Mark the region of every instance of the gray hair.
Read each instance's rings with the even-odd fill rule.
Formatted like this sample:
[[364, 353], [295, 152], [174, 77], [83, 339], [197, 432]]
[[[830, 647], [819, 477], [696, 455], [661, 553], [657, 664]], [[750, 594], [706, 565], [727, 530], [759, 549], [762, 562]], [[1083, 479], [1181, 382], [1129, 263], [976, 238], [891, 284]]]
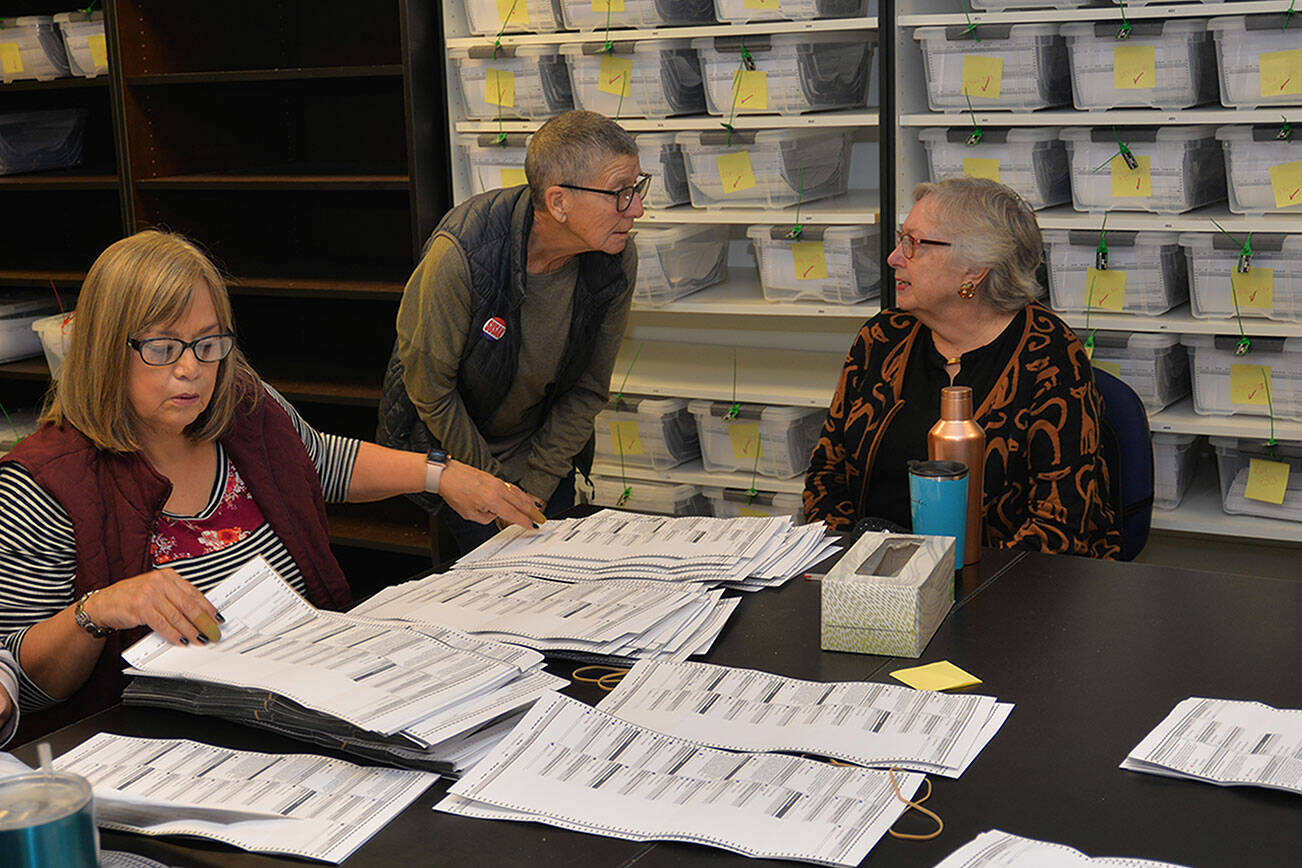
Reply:
[[525, 170], [535, 208], [545, 207], [544, 194], [549, 187], [559, 184], [584, 184], [610, 159], [621, 156], [637, 157], [639, 152], [634, 139], [614, 121], [598, 113], [581, 110], [572, 110], [553, 117], [544, 123], [532, 137], [527, 148]]
[[987, 304], [1000, 312], [1015, 312], [1041, 296], [1042, 290], [1037, 278], [1037, 270], [1043, 259], [1042, 235], [1033, 211], [1021, 196], [1009, 187], [993, 180], [969, 177], [958, 177], [918, 185], [913, 193], [915, 203], [928, 196], [938, 197], [944, 225], [950, 234], [953, 254], [957, 261], [971, 267], [991, 269], [980, 290]]

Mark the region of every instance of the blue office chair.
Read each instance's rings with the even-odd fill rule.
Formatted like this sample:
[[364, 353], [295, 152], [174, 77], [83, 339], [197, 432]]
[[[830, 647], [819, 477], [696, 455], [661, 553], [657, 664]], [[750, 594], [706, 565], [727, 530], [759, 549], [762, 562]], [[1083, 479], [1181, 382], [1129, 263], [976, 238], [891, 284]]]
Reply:
[[1147, 412], [1138, 395], [1122, 380], [1096, 367], [1092, 372], [1104, 402], [1103, 435], [1103, 452], [1111, 480], [1111, 500], [1122, 537], [1121, 560], [1130, 561], [1143, 550], [1149, 536], [1154, 495], [1154, 464]]

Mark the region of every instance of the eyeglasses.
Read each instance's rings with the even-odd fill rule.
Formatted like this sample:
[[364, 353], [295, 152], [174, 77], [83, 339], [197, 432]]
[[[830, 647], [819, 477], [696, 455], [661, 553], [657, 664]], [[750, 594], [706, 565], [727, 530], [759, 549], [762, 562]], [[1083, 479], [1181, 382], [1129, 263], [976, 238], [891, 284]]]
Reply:
[[164, 366], [172, 364], [179, 360], [186, 349], [190, 349], [198, 361], [204, 363], [216, 363], [227, 357], [234, 348], [235, 336], [229, 332], [202, 337], [188, 342], [175, 338], [152, 338], [140, 339], [128, 338], [126, 343], [139, 354], [144, 363], [151, 366]]
[[620, 212], [626, 211], [631, 205], [634, 195], [645, 197], [652, 179], [652, 174], [643, 172], [638, 175], [633, 185], [614, 190], [601, 189], [569, 184], [560, 184], [556, 185], [564, 188], [609, 195], [616, 197], [616, 209]]
[[953, 246], [951, 242], [919, 238], [909, 233], [896, 232], [897, 245], [906, 259], [914, 259], [919, 245]]

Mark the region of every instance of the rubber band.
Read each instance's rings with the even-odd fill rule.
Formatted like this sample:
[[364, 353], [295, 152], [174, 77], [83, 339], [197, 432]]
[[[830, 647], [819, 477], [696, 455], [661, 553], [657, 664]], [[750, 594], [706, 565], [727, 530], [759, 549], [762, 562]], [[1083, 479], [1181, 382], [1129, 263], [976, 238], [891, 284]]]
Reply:
[[897, 832], [893, 828], [888, 830], [889, 835], [898, 839], [918, 841], [924, 841], [933, 839], [939, 836], [944, 830], [944, 823], [938, 814], [922, 805], [931, 795], [932, 789], [930, 780], [924, 776], [924, 781], [927, 785], [927, 791], [923, 796], [915, 801], [911, 801], [903, 796], [895, 775], [897, 768], [893, 766], [887, 770], [896, 798], [911, 808], [934, 819], [937, 824], [937, 829], [927, 834], [918, 834]]
[[[606, 692], [613, 691], [623, 677], [632, 670], [625, 668], [602, 665], [587, 665], [576, 668], [570, 676], [574, 682], [593, 684]], [[589, 670], [603, 673], [595, 678], [580, 674]]]

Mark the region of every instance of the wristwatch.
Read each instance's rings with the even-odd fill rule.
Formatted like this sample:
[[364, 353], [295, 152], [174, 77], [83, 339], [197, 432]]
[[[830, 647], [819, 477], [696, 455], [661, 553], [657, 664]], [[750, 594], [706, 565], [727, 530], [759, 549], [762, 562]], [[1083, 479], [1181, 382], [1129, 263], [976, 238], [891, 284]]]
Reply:
[[93, 590], [82, 596], [76, 603], [74, 618], [76, 625], [82, 628], [94, 638], [104, 638], [116, 632], [115, 628], [104, 627], [96, 624], [84, 610], [84, 604], [98, 590]]
[[451, 457], [447, 451], [436, 447], [428, 452], [426, 458], [427, 463], [424, 489], [426, 493], [438, 494], [442, 475]]

